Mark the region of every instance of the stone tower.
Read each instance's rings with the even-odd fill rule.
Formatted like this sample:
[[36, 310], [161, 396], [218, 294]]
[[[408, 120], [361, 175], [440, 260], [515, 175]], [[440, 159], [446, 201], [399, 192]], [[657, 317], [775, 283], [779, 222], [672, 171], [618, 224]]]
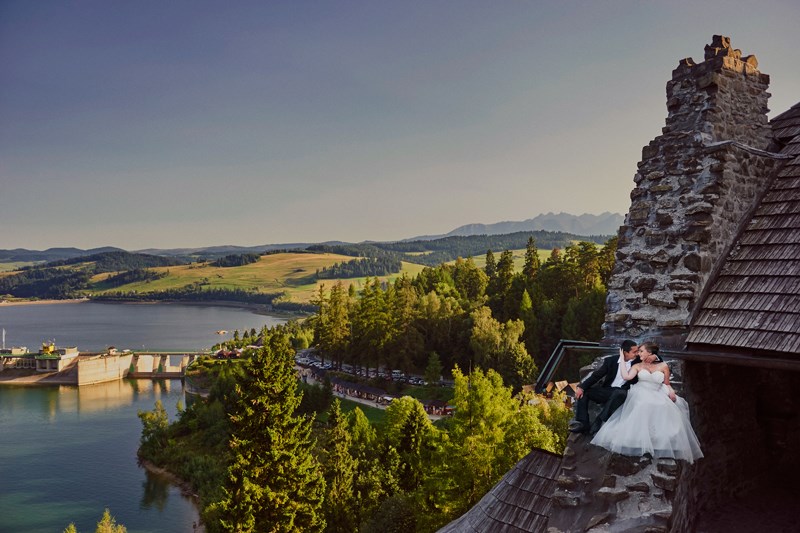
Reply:
[[705, 61], [696, 64], [691, 58], [681, 60], [666, 88], [668, 116], [661, 135], [645, 146], [634, 179], [636, 186], [631, 195], [631, 207], [620, 230], [615, 268], [609, 284], [604, 327], [604, 343], [612, 344], [626, 338], [655, 340], [670, 348], [682, 347], [689, 321], [708, 281], [736, 238], [741, 224], [767, 186], [764, 177], [776, 162], [766, 151], [772, 139], [767, 114], [769, 76], [758, 71], [756, 58], [731, 47], [730, 38], [716, 35], [705, 49]]

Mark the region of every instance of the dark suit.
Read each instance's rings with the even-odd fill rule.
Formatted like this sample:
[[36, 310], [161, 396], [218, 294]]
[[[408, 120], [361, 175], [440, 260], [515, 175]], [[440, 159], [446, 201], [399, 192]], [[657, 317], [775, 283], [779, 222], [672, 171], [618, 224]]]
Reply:
[[[638, 376], [631, 380], [626, 382], [620, 387], [611, 387], [617, 376], [619, 355], [615, 355], [604, 358], [602, 365], [582, 381], [579, 385], [584, 392], [583, 396], [577, 401], [575, 419], [587, 429], [589, 428], [588, 404], [590, 400], [603, 406], [601, 411], [597, 418], [594, 429], [599, 428], [599, 422], [605, 422], [625, 401], [629, 387], [638, 381]], [[639, 363], [641, 359], [637, 357], [632, 360], [632, 365]]]

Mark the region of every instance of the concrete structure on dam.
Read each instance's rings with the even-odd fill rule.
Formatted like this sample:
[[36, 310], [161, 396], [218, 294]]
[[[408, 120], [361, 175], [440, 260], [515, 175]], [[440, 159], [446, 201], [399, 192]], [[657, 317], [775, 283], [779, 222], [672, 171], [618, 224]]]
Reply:
[[9, 350], [0, 357], [0, 383], [27, 385], [88, 385], [127, 378], [140, 379], [182, 379], [188, 366], [200, 355], [206, 355], [206, 352], [150, 352], [142, 353], [113, 351], [106, 353], [78, 354], [77, 350], [70, 353], [70, 357], [58, 361], [58, 369], [54, 368], [50, 371], [44, 370], [37, 363], [40, 355], [18, 351], [13, 353]]

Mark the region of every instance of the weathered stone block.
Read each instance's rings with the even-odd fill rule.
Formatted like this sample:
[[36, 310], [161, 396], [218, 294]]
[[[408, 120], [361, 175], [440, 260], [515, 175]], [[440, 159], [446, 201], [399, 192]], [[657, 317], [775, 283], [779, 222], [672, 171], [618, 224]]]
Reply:
[[655, 143], [652, 143], [642, 148], [642, 160], [650, 159], [658, 155], [659, 146]]
[[673, 218], [672, 214], [668, 211], [662, 210], [656, 210], [656, 221], [661, 227], [665, 227], [669, 226], [673, 224]]
[[631, 492], [637, 492], [650, 493], [650, 487], [647, 483], [643, 482], [639, 482], [626, 485], [626, 489]]
[[626, 499], [630, 497], [630, 495], [627, 490], [622, 489], [618, 489], [606, 487], [601, 487], [596, 493], [597, 498], [608, 503], [615, 503]]
[[588, 531], [593, 528], [608, 521], [611, 516], [610, 513], [601, 513], [603, 514], [593, 515], [587, 523], [585, 530]]
[[696, 253], [690, 253], [685, 256], [683, 260], [684, 267], [693, 272], [700, 272], [702, 265], [702, 259], [700, 255]]
[[661, 473], [652, 473], [651, 476], [654, 486], [662, 489], [666, 491], [674, 492], [674, 491], [677, 486], [677, 478], [673, 476], [660, 474]]
[[654, 230], [647, 230], [645, 233], [645, 244], [648, 246], [660, 246], [666, 242], [666, 237], [665, 233], [660, 231]]
[[700, 227], [695, 226], [691, 226], [684, 232], [683, 236], [685, 240], [690, 241], [697, 242], [703, 244], [708, 244], [711, 240], [711, 235], [709, 231]]
[[660, 250], [649, 259], [652, 265], [657, 268], [665, 265], [669, 262], [670, 258], [669, 254], [664, 250]]
[[556, 490], [554, 494], [554, 500], [557, 506], [564, 508], [572, 508], [576, 507], [580, 505], [580, 497], [577, 495], [567, 491]]
[[673, 296], [671, 292], [665, 291], [656, 291], [649, 294], [647, 298], [647, 302], [651, 305], [657, 307], [672, 308], [676, 308], [678, 305]]
[[686, 215], [690, 216], [702, 213], [712, 213], [715, 207], [709, 203], [705, 202], [701, 202], [692, 205], [686, 209]]
[[619, 476], [630, 476], [639, 472], [644, 466], [638, 458], [631, 457], [614, 454], [609, 462], [608, 471]]
[[677, 281], [672, 281], [667, 284], [668, 287], [674, 291], [694, 291], [694, 284], [688, 281], [684, 280], [675, 280]]
[[606, 316], [606, 322], [618, 324], [623, 324], [627, 322], [631, 317], [630, 313], [621, 312], [619, 313], [614, 313]]
[[556, 483], [559, 488], [568, 490], [572, 490], [577, 488], [577, 482], [573, 477], [569, 476], [565, 476], [561, 475], [556, 479]]
[[603, 480], [602, 485], [603, 487], [614, 488], [616, 487], [617, 478], [613, 475], [606, 475], [604, 479]]
[[630, 282], [630, 287], [639, 292], [646, 292], [650, 291], [655, 288], [657, 283], [657, 279], [652, 277], [639, 277]]
[[659, 460], [656, 466], [659, 472], [673, 476], [677, 475], [680, 469], [680, 465], [674, 459], [664, 458]]
[[711, 213], [697, 212], [699, 213], [689, 214], [687, 212], [687, 218], [691, 223], [693, 227], [702, 226], [708, 226], [714, 223], [714, 218]]

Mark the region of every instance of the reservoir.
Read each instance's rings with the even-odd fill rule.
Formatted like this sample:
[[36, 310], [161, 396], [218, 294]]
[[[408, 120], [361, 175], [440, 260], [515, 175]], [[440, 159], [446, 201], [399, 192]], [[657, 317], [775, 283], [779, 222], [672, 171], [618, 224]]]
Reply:
[[[161, 532], [191, 532], [198, 515], [194, 503], [166, 481], [147, 472], [137, 464], [136, 453], [142, 428], [136, 411], [151, 410], [159, 398], [173, 420], [178, 402], [186, 404], [181, 380], [124, 380], [81, 387], [34, 387], [0, 386], [0, 533], [61, 532], [73, 521], [80, 533], [92, 532], [106, 507], [130, 533]], [[164, 350], [202, 349], [231, 336], [216, 335], [217, 330], [251, 329], [281, 323], [285, 320], [234, 308], [197, 306], [72, 303], [48, 305], [0, 306], [0, 326], [6, 330], [6, 345], [24, 345], [37, 350], [42, 341], [54, 338], [59, 346], [77, 346], [81, 351], [102, 350], [112, 344], [120, 349], [145, 347]]]

